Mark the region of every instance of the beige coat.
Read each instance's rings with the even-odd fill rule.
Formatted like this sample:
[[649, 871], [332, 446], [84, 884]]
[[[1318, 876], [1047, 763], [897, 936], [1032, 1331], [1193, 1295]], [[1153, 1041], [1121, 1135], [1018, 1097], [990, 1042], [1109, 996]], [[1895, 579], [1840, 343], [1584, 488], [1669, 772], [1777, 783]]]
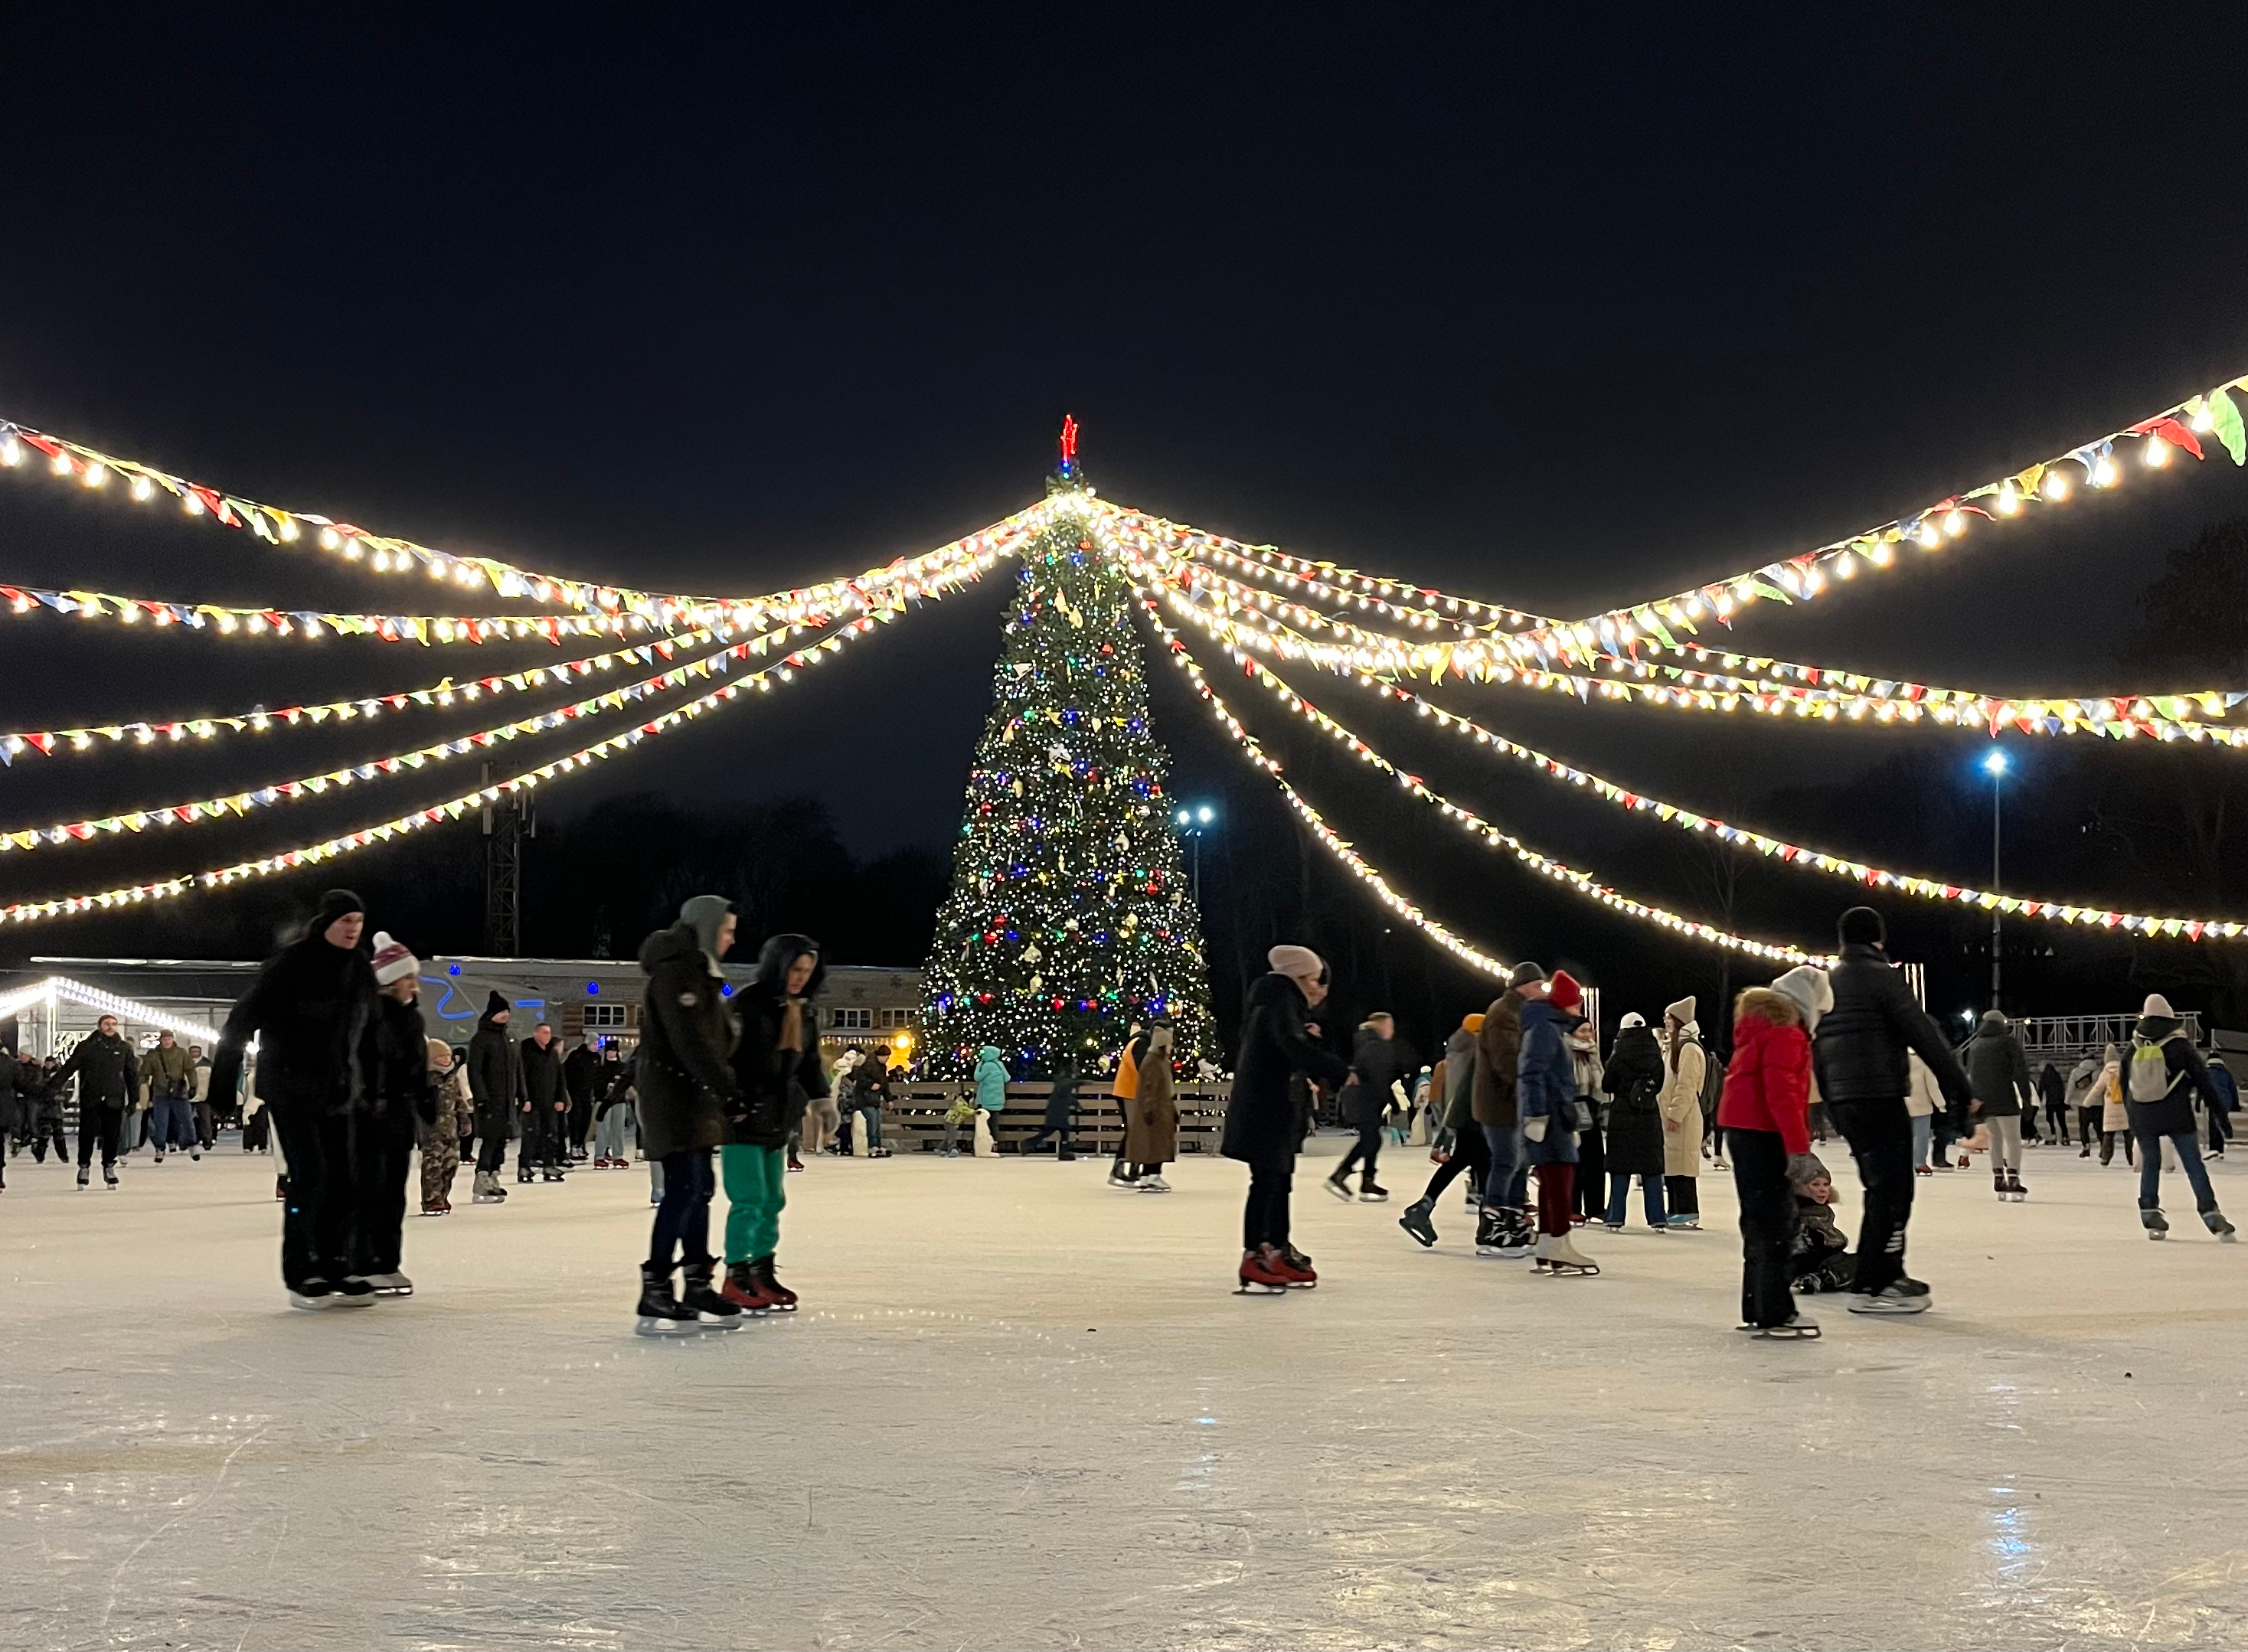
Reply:
[[1707, 1072], [1706, 1055], [1698, 1042], [1685, 1042], [1678, 1048], [1676, 1069], [1668, 1072], [1658, 1098], [1658, 1109], [1663, 1122], [1666, 1176], [1697, 1177], [1702, 1139], [1701, 1094]]
[[2101, 1128], [2103, 1132], [2121, 1132], [2129, 1130], [2128, 1110], [2122, 1097], [2119, 1068], [2105, 1067], [2094, 1081], [2086, 1097], [2087, 1105], [2096, 1104], [2102, 1106]]
[[1120, 1102], [1127, 1121], [1123, 1157], [1128, 1162], [1145, 1165], [1164, 1165], [1177, 1158], [1178, 1115], [1174, 1095], [1174, 1076], [1168, 1059], [1145, 1060], [1139, 1070], [1137, 1093], [1132, 1099]]

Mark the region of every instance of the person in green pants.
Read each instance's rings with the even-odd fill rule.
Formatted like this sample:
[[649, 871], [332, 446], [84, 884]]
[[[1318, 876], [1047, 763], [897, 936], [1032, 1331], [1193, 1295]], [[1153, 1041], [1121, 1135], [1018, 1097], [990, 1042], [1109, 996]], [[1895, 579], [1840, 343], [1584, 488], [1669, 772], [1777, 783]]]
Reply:
[[786, 1145], [809, 1100], [829, 1095], [828, 1080], [819, 1059], [816, 999], [824, 970], [816, 943], [799, 934], [784, 933], [769, 937], [761, 951], [754, 979], [733, 997], [742, 1028], [731, 1060], [740, 1094], [730, 1111], [720, 1156], [722, 1176], [730, 1207], [725, 1228], [726, 1298], [750, 1313], [793, 1311], [798, 1295], [779, 1283], [774, 1272], [780, 1215], [785, 1203]]

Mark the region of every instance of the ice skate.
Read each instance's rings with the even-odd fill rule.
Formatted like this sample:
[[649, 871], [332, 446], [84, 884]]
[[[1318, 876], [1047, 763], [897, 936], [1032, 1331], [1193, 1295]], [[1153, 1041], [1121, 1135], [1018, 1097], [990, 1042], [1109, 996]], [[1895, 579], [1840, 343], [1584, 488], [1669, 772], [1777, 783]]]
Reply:
[[702, 1324], [698, 1312], [682, 1306], [673, 1292], [672, 1270], [643, 1264], [641, 1270], [642, 1289], [637, 1307], [636, 1334], [646, 1336], [676, 1335], [698, 1332]]
[[1778, 1326], [1750, 1327], [1757, 1340], [1807, 1340], [1819, 1339], [1822, 1333], [1817, 1323], [1799, 1317]]
[[79, 1169], [76, 1179], [76, 1186], [82, 1190], [87, 1189], [90, 1184], [90, 1167], [82, 1166]]
[[795, 1312], [798, 1306], [798, 1294], [778, 1281], [775, 1268], [775, 1256], [769, 1254], [764, 1258], [754, 1259], [750, 1265], [766, 1296], [772, 1300], [774, 1312]]
[[1274, 1248], [1270, 1265], [1271, 1271], [1281, 1275], [1286, 1285], [1292, 1289], [1312, 1288], [1318, 1285], [1318, 1276], [1309, 1256], [1291, 1244]]
[[1479, 1257], [1497, 1258], [1504, 1254], [1504, 1230], [1498, 1213], [1488, 1208], [1480, 1208], [1475, 1240], [1476, 1254]]
[[2012, 1194], [2005, 1174], [2002, 1171], [1994, 1171], [1993, 1176], [1994, 1193], [1999, 1202], [2009, 1202]]
[[744, 1308], [729, 1296], [712, 1290], [713, 1266], [709, 1263], [687, 1265], [683, 1271], [683, 1288], [677, 1293], [681, 1306], [696, 1313], [702, 1321], [721, 1329], [737, 1328], [744, 1320]]
[[1357, 1196], [1360, 1202], [1373, 1203], [1386, 1203], [1389, 1197], [1388, 1191], [1368, 1177], [1361, 1179], [1360, 1188]]
[[477, 1172], [473, 1182], [472, 1203], [477, 1204], [497, 1204], [504, 1202], [506, 1196], [505, 1190], [497, 1186], [496, 1178], [489, 1173]]
[[1667, 1227], [1671, 1230], [1698, 1230], [1700, 1227], [1698, 1214], [1671, 1215], [1667, 1221]]
[[1540, 1235], [1532, 1251], [1535, 1273], [1546, 1277], [1597, 1277], [1600, 1272], [1598, 1265], [1574, 1247], [1570, 1235]]
[[379, 1296], [400, 1298], [412, 1296], [415, 1288], [409, 1278], [401, 1272], [392, 1272], [367, 1277], [367, 1281], [373, 1288], [374, 1293]]
[[1322, 1185], [1326, 1191], [1342, 1202], [1348, 1203], [1354, 1202], [1355, 1197], [1340, 1174], [1333, 1174], [1323, 1179]]
[[742, 1313], [752, 1317], [763, 1317], [776, 1306], [774, 1299], [766, 1295], [754, 1269], [747, 1261], [728, 1265], [721, 1294]]
[[2169, 1230], [2169, 1224], [2160, 1208], [2142, 1208], [2138, 1213], [2149, 1239], [2158, 1241], [2165, 1238]]
[[1284, 1296], [1288, 1289], [1287, 1279], [1271, 1265], [1277, 1258], [1269, 1246], [1262, 1249], [1244, 1251], [1239, 1267], [1235, 1294]]
[[1431, 1220], [1433, 1207], [1429, 1201], [1423, 1199], [1411, 1203], [1399, 1219], [1398, 1225], [1424, 1248], [1433, 1246], [1438, 1237]]
[[421, 1213], [426, 1217], [438, 1217], [446, 1214], [450, 1206], [441, 1201], [424, 1201]]
[[2230, 1243], [2237, 1241], [2237, 1230], [2224, 1216], [2221, 1211], [2213, 1207], [2200, 1212], [2202, 1218], [2209, 1231], [2220, 1242]]
[[290, 1306], [293, 1309], [306, 1311], [321, 1311], [328, 1308], [334, 1304], [334, 1292], [325, 1279], [309, 1279], [298, 1285], [290, 1287], [287, 1293]]
[[347, 1276], [335, 1290], [336, 1306], [354, 1307], [371, 1306], [376, 1301], [376, 1288], [372, 1280], [363, 1276]]
[[120, 1184], [113, 1165], [104, 1165], [102, 1173], [105, 1184], [108, 1189], [113, 1189]]
[[1137, 1183], [1138, 1189], [1144, 1193], [1167, 1193], [1172, 1190], [1170, 1184], [1159, 1174], [1146, 1176]]
[[2026, 1202], [2026, 1189], [2018, 1174], [2009, 1173], [2007, 1196], [2010, 1202], [2018, 1203]]
[[1874, 1316], [1895, 1316], [1914, 1314], [1924, 1312], [1932, 1305], [1932, 1296], [1926, 1284], [1901, 1276], [1897, 1280], [1876, 1292], [1861, 1294], [1850, 1305], [1849, 1312]]

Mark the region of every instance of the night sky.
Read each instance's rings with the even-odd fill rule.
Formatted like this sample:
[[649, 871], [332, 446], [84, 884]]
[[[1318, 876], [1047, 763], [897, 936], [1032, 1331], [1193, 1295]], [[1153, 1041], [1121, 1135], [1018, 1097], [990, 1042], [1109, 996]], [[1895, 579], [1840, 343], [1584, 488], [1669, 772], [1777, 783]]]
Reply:
[[[2222, 8], [2046, 8], [1964, 21], [1946, 8], [1414, 12], [936, 10], [586, 13], [241, 9], [17, 14], [0, 72], [12, 136], [0, 271], [0, 414], [268, 500], [531, 566], [658, 588], [750, 592], [860, 569], [973, 529], [1035, 498], [1065, 410], [1103, 494], [1199, 526], [1547, 612], [1578, 614], [1792, 553], [2066, 449], [2248, 368], [2237, 98], [2248, 15]], [[1759, 613], [1739, 636], [1782, 655], [1986, 689], [2162, 688], [2116, 663], [2137, 592], [2203, 521], [2248, 510], [2248, 478], [2218, 458], [2006, 528], [1800, 613]], [[623, 789], [827, 802], [854, 853], [948, 843], [988, 691], [1004, 573], [828, 667], [822, 681], [575, 780], [557, 811]], [[537, 653], [81, 636], [51, 616], [0, 630], [0, 723], [11, 729], [360, 693], [528, 662]], [[426, 587], [363, 578], [214, 527], [15, 476], [0, 479], [0, 579], [282, 606], [419, 607]], [[1779, 831], [1787, 788], [1842, 785], [1902, 751], [1974, 804], [1971, 737], [1861, 737], [1571, 708], [1495, 689], [1453, 696], [1515, 734], [1614, 777]], [[1367, 807], [1350, 825], [1369, 856], [1484, 943], [1630, 974], [1632, 933], [1500, 877], [1463, 885], [1354, 776], [1300, 769], [1307, 792]], [[267, 780], [371, 749], [352, 741], [0, 775], [10, 827]], [[218, 863], [239, 843], [296, 840], [312, 812], [257, 827], [0, 861], [9, 899]], [[1252, 785], [1159, 667], [1157, 706], [1187, 793], [1248, 799]], [[1819, 943], [1847, 891], [1806, 878], [1760, 932]], [[1646, 838], [1589, 840], [1604, 875], [1683, 901]], [[1374, 731], [1388, 725], [1343, 686], [1305, 678], [1304, 691]], [[1535, 812], [1533, 776], [1444, 782]], [[59, 923], [0, 950], [75, 951], [86, 940]], [[2018, 806], [2033, 822], [2046, 744], [2029, 751]], [[1914, 869], [1977, 878], [1975, 860]]]

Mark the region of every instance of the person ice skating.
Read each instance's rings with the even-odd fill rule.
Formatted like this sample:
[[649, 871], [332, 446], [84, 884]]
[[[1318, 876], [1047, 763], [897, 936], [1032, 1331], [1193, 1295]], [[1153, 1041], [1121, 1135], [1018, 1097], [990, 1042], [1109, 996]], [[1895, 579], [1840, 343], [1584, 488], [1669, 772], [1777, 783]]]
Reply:
[[2001, 1202], [2023, 1202], [2027, 1195], [2019, 1177], [2025, 1107], [2034, 1105], [2032, 1081], [2021, 1043], [2003, 1012], [1995, 1009], [1984, 1013], [1964, 1052], [1964, 1063], [1971, 1087], [1970, 1114], [1989, 1127], [1994, 1192]]
[[[877, 1048], [860, 1070], [858, 1099], [861, 1126], [861, 1139], [869, 1158], [887, 1158], [893, 1155], [885, 1142], [884, 1114], [892, 1098], [888, 1068], [881, 1049]], [[1073, 1157], [1066, 1135], [1058, 1155], [1066, 1161]], [[1072, 1067], [1072, 1104], [1073, 1108], [1074, 1071]]]
[[119, 1186], [115, 1166], [120, 1152], [120, 1136], [135, 1088], [138, 1065], [130, 1045], [120, 1036], [119, 1018], [112, 1013], [99, 1017], [95, 1032], [83, 1038], [47, 1083], [57, 1098], [68, 1093], [65, 1087], [74, 1077], [79, 1081], [78, 1187], [88, 1187], [93, 1151], [99, 1146], [106, 1186]]
[[1604, 1218], [1607, 1194], [1605, 1144], [1607, 1100], [1602, 1086], [1604, 1066], [1598, 1051], [1598, 1028], [1590, 1019], [1584, 1019], [1571, 1032], [1568, 1041], [1584, 1128], [1579, 1132], [1573, 1221], [1580, 1226]]
[[460, 1163], [459, 1148], [463, 1120], [471, 1105], [467, 1089], [465, 1067], [455, 1065], [452, 1050], [441, 1039], [425, 1038], [426, 1066], [432, 1102], [431, 1116], [425, 1124], [417, 1119], [415, 1135], [420, 1156], [420, 1183], [422, 1215], [435, 1217], [451, 1213], [449, 1194]]
[[428, 1042], [418, 1004], [419, 961], [406, 946], [384, 931], [374, 935], [370, 962], [379, 995], [358, 1055], [366, 1101], [353, 1112], [352, 1155], [354, 1188], [352, 1278], [363, 1278], [379, 1297], [402, 1298], [413, 1294], [413, 1283], [401, 1272], [408, 1178], [417, 1132], [435, 1126], [438, 1113], [430, 1080]]
[[353, 1114], [366, 1098], [360, 1050], [377, 1007], [377, 989], [366, 944], [364, 904], [349, 889], [331, 889], [322, 896], [305, 935], [273, 955], [230, 1014], [214, 1055], [213, 1088], [223, 1093], [234, 1084], [252, 1038], [259, 1043], [255, 1083], [279, 1139], [287, 1174], [280, 1262], [291, 1306], [312, 1310], [371, 1303], [374, 1288], [355, 1272], [350, 1250], [357, 1215], [353, 1170]]
[[783, 933], [766, 939], [751, 982], [733, 997], [741, 1030], [730, 1062], [737, 1093], [726, 1111], [726, 1132], [719, 1158], [729, 1207], [724, 1232], [724, 1299], [750, 1314], [794, 1311], [798, 1295], [778, 1281], [775, 1268], [781, 1214], [785, 1203], [785, 1146], [791, 1120], [805, 1115], [807, 1104], [827, 1098], [829, 1085], [818, 1052], [817, 996], [826, 971], [816, 943], [801, 934]]
[[584, 1163], [589, 1156], [586, 1145], [591, 1134], [601, 1060], [590, 1038], [583, 1038], [564, 1057], [562, 1077], [568, 1104], [565, 1137], [565, 1162]]
[[724, 1328], [742, 1323], [743, 1309], [711, 1287], [716, 1262], [708, 1244], [709, 1210], [715, 1187], [712, 1155], [727, 1138], [728, 1121], [739, 1108], [739, 1091], [730, 1060], [738, 1033], [724, 1002], [720, 961], [734, 943], [737, 919], [723, 897], [706, 894], [683, 902], [677, 922], [648, 936], [638, 959], [646, 976], [637, 1083], [641, 1135], [644, 1152], [662, 1168], [661, 1189], [653, 1221], [648, 1259], [643, 1264], [636, 1331], [652, 1336], [693, 1331], [706, 1322]]
[[2099, 1056], [2087, 1055], [2069, 1072], [2066, 1086], [2066, 1103], [2075, 1122], [2080, 1157], [2090, 1157], [2094, 1140], [2099, 1132], [2099, 1108], [2091, 1092], [2102, 1067]]
[[477, 1142], [473, 1183], [473, 1203], [497, 1204], [508, 1196], [500, 1179], [520, 1086], [517, 1055], [507, 1032], [511, 1012], [507, 1001], [497, 991], [492, 991], [469, 1044], [468, 1073]]
[[2037, 1073], [2037, 1092], [2044, 1119], [2044, 1134], [2055, 1145], [2066, 1146], [2069, 1139], [2067, 1092], [2067, 1077], [2054, 1061], [2047, 1061]]
[[1354, 1197], [1347, 1181], [1354, 1168], [1361, 1171], [1356, 1198], [1366, 1203], [1385, 1203], [1388, 1193], [1374, 1179], [1385, 1116], [1391, 1101], [1391, 1086], [1413, 1070], [1418, 1059], [1396, 1037], [1394, 1018], [1388, 1011], [1376, 1011], [1360, 1025], [1354, 1041], [1350, 1076], [1339, 1097], [1344, 1123], [1357, 1130], [1357, 1139], [1324, 1182], [1328, 1191], [1347, 1202]]
[[1696, 999], [1691, 995], [1666, 1006], [1662, 1042], [1666, 1052], [1666, 1078], [1658, 1101], [1663, 1124], [1665, 1149], [1665, 1196], [1671, 1228], [1691, 1230], [1700, 1227], [1697, 1182], [1703, 1130], [1702, 1098], [1708, 1075], [1708, 1063], [1695, 1018]]
[[596, 1168], [630, 1168], [635, 1116], [630, 1071], [613, 1050], [605, 1052], [600, 1076], [600, 1097], [595, 1107]]
[[1244, 1215], [1244, 1247], [1236, 1288], [1246, 1294], [1270, 1294], [1317, 1285], [1317, 1273], [1291, 1240], [1290, 1189], [1299, 1136], [1288, 1079], [1299, 1072], [1313, 1082], [1337, 1086], [1348, 1077], [1348, 1066], [1306, 1032], [1308, 1014], [1327, 997], [1327, 967], [1310, 948], [1285, 943], [1268, 951], [1269, 972], [1252, 983], [1244, 1003], [1243, 1032], [1220, 1146], [1222, 1155], [1248, 1165], [1251, 1179]]
[[1135, 1187], [1141, 1192], [1167, 1193], [1171, 1188], [1161, 1172], [1177, 1155], [1178, 1116], [1175, 1097], [1173, 1029], [1169, 1022], [1157, 1018], [1148, 1028], [1147, 1046], [1140, 1064], [1135, 1096], [1125, 1107], [1125, 1154], [1136, 1173]]
[[2103, 1167], [2110, 1164], [2117, 1141], [2121, 1141], [2127, 1165], [2134, 1162], [2134, 1145], [2122, 1080], [2122, 1054], [2119, 1045], [2107, 1045], [2099, 1073], [2095, 1078], [2090, 1093], [2099, 1110], [2101, 1147], [2099, 1162]]
[[1909, 1084], [1906, 1102], [1911, 1133], [1912, 1163], [1915, 1175], [1932, 1175], [1936, 1169], [1944, 1168], [1945, 1149], [1936, 1134], [1936, 1126], [1946, 1106], [1934, 1073], [1916, 1051], [1907, 1051]]
[[1567, 1038], [1580, 1020], [1582, 990], [1565, 970], [1554, 973], [1539, 996], [1525, 1003], [1520, 1011], [1521, 1045], [1518, 1065], [1517, 1102], [1525, 1162], [1536, 1169], [1539, 1188], [1539, 1237], [1532, 1250], [1535, 1272], [1546, 1277], [1594, 1277], [1600, 1268], [1573, 1245], [1574, 1188], [1580, 1103]]
[[2207, 1060], [2210, 1080], [2220, 1103], [2208, 1108], [2208, 1136], [2210, 1158], [2220, 1160], [2224, 1159], [2225, 1146], [2232, 1133], [2231, 1120], [2238, 1105], [2238, 1090], [2225, 1058], [2214, 1052]]
[[570, 1100], [564, 1080], [560, 1050], [550, 1023], [536, 1023], [531, 1037], [517, 1045], [516, 1067], [521, 1135], [517, 1155], [517, 1182], [531, 1182], [535, 1168], [541, 1182], [564, 1182], [569, 1163], [566, 1139]]
[[35, 1163], [44, 1163], [50, 1142], [58, 1164], [68, 1162], [59, 1087], [53, 1083], [54, 1064], [43, 1064], [27, 1052], [21, 1058], [17, 1082], [23, 1126]]
[[175, 1034], [167, 1028], [160, 1032], [157, 1045], [140, 1056], [137, 1078], [150, 1114], [149, 1136], [156, 1165], [164, 1163], [168, 1152], [187, 1151], [192, 1159], [200, 1159], [202, 1144], [195, 1127], [193, 1114], [194, 1064], [188, 1052], [178, 1044]]
[[1769, 987], [1748, 988], [1737, 997], [1731, 1059], [1719, 1106], [1717, 1122], [1725, 1134], [1737, 1197], [1744, 1263], [1741, 1324], [1765, 1339], [1817, 1338], [1820, 1327], [1797, 1313], [1790, 1263], [1795, 1236], [1795, 1197], [1789, 1176], [1790, 1162], [1811, 1153], [1808, 1112], [1812, 1080], [1812, 1033], [1833, 997], [1826, 972], [1806, 964], [1790, 970]]
[[1053, 1059], [1050, 1087], [1041, 1126], [1022, 1146], [1020, 1151], [1025, 1156], [1042, 1150], [1050, 1141], [1055, 1142], [1058, 1161], [1067, 1162], [1074, 1159], [1071, 1141], [1077, 1103], [1078, 1077], [1075, 1063], [1067, 1052], [1062, 1052]]
[[2164, 1238], [2169, 1226], [2161, 1208], [2160, 1188], [2165, 1140], [2172, 1146], [2195, 1196], [2199, 1215], [2212, 1236], [2228, 1242], [2236, 1237], [2234, 1226], [2222, 1215], [2200, 1152], [2190, 1106], [2196, 1093], [2211, 1107], [2218, 1100], [2206, 1066], [2166, 997], [2156, 992], [2145, 997], [2124, 1066], [2123, 1088], [2132, 1132], [2138, 1141], [2140, 1182], [2138, 1203], [2141, 1220], [2150, 1238]]
[[1643, 1216], [1651, 1231], [1664, 1233], [1669, 1226], [1665, 1193], [1666, 1139], [1659, 1099], [1669, 1075], [1664, 1053], [1643, 1016], [1633, 1011], [1623, 1018], [1602, 1075], [1602, 1086], [1611, 1100], [1605, 1144], [1608, 1182], [1603, 1220], [1611, 1233], [1624, 1230], [1633, 1178], [1641, 1182]]
[[1485, 1138], [1490, 1163], [1485, 1172], [1476, 1244], [1477, 1256], [1511, 1260], [1527, 1259], [1535, 1243], [1534, 1227], [1527, 1206], [1527, 1171], [1518, 1108], [1522, 1007], [1545, 994], [1546, 975], [1540, 965], [1525, 961], [1510, 970], [1507, 989], [1488, 1006], [1478, 1034], [1472, 1109]]
[[1875, 1314], [1918, 1313], [1931, 1305], [1929, 1287], [1905, 1272], [1905, 1247], [1913, 1197], [1907, 1051], [1917, 1051], [1933, 1072], [1950, 1107], [1964, 1111], [1970, 1096], [1969, 1081], [1940, 1032], [1917, 1004], [1884, 951], [1885, 927], [1877, 911], [1862, 906], [1847, 909], [1839, 922], [1840, 956], [1830, 975], [1834, 1005], [1821, 1019], [1813, 1038], [1813, 1071], [1859, 1168], [1866, 1203], [1860, 1233], [1852, 1312]]
[[1833, 1213], [1838, 1198], [1827, 1169], [1814, 1153], [1792, 1161], [1788, 1169], [1794, 1197], [1796, 1229], [1789, 1262], [1792, 1288], [1800, 1295], [1847, 1290], [1854, 1276], [1855, 1260], [1847, 1251], [1847, 1241]]
[[1439, 1140], [1450, 1140], [1450, 1152], [1431, 1176], [1422, 1194], [1399, 1218], [1399, 1226], [1425, 1248], [1436, 1244], [1438, 1236], [1432, 1219], [1437, 1200], [1454, 1181], [1466, 1176], [1470, 1210], [1480, 1210], [1480, 1190], [1489, 1163], [1489, 1148], [1483, 1132], [1474, 1121], [1472, 1107], [1477, 1035], [1486, 1018], [1481, 1011], [1468, 1014], [1447, 1042], [1445, 1056], [1437, 1071], [1443, 1079]]

